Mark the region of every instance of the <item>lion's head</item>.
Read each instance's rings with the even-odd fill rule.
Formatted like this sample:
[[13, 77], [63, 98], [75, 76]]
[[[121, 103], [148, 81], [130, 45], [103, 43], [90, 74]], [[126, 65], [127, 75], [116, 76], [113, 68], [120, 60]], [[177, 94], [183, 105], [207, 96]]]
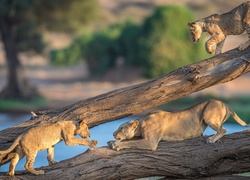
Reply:
[[202, 27], [202, 23], [198, 22], [194, 22], [192, 23], [188, 23], [189, 30], [190, 30], [193, 42], [199, 42], [202, 32], [203, 32]]
[[119, 127], [113, 134], [113, 136], [116, 138], [114, 139], [121, 140], [130, 139], [134, 137], [135, 133], [135, 131], [137, 128], [139, 124], [139, 121], [137, 120], [132, 120], [134, 121], [130, 121], [123, 124], [119, 126]]
[[87, 138], [90, 137], [90, 133], [88, 128], [86, 120], [81, 120], [83, 121], [80, 121], [78, 126], [77, 126], [75, 134], [79, 135], [83, 138]]

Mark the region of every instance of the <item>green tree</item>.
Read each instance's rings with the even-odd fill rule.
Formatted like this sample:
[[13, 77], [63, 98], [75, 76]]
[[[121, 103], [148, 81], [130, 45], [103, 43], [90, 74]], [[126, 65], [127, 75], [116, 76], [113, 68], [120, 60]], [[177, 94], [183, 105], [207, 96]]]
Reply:
[[120, 35], [123, 28], [123, 23], [119, 24], [115, 24], [108, 27], [100, 31], [94, 33], [86, 46], [84, 56], [88, 64], [91, 73], [95, 75], [101, 75], [107, 71], [110, 68], [114, 66], [116, 58], [119, 57], [120, 53], [120, 46], [117, 40]]
[[[83, 25], [85, 21], [91, 19], [90, 12], [94, 11], [97, 0], [24, 0], [0, 0], [0, 27], [1, 39], [3, 43], [7, 61], [8, 73], [7, 85], [1, 93], [1, 97], [14, 98], [31, 98], [34, 94], [34, 89], [30, 87], [24, 75], [24, 71], [18, 59], [18, 53], [22, 51], [27, 51], [42, 52], [44, 45], [42, 41], [42, 30], [47, 28], [60, 30], [63, 27], [68, 27], [62, 30], [73, 30], [76, 26], [77, 22], [81, 21]], [[80, 13], [79, 9], [84, 7], [87, 6], [88, 12]], [[70, 10], [72, 6], [74, 13]]]
[[[100, 75], [104, 73], [115, 64], [115, 60], [119, 57], [124, 57], [126, 66], [135, 66], [143, 69], [143, 76], [150, 78], [160, 76], [174, 69], [194, 62], [194, 60], [200, 59], [208, 57], [203, 47], [199, 44], [192, 43], [187, 26], [188, 22], [193, 22], [194, 18], [193, 13], [185, 7], [172, 5], [170, 6], [161, 6], [156, 8], [152, 15], [145, 19], [141, 26], [129, 21], [113, 25], [93, 33], [91, 37], [83, 36], [76, 39], [82, 43], [74, 43], [66, 49], [56, 51], [51, 53], [53, 62], [67, 63], [66, 64], [75, 60], [69, 61], [69, 57], [75, 57], [78, 59], [86, 59], [91, 73], [95, 75]], [[73, 51], [69, 49], [73, 49], [75, 53], [74, 56], [70, 55]], [[81, 44], [81, 51], [77, 51], [80, 44]]]
[[191, 41], [187, 26], [187, 23], [194, 20], [193, 13], [186, 8], [181, 6], [169, 5], [171, 6], [162, 6], [157, 8], [152, 15], [145, 20], [141, 28], [140, 36], [138, 39], [138, 59], [140, 59], [140, 64], [142, 65], [145, 76], [150, 78], [159, 76], [165, 74], [170, 71], [179, 67], [192, 63], [194, 59], [198, 59], [202, 57], [206, 56], [202, 46], [197, 44], [195, 44]]

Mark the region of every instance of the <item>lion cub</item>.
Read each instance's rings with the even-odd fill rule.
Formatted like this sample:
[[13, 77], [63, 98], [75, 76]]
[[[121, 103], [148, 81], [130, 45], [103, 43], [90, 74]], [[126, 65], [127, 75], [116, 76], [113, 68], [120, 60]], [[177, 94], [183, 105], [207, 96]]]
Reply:
[[[205, 46], [208, 53], [213, 54], [215, 51], [215, 55], [220, 54], [222, 50], [223, 45], [225, 41], [226, 36], [231, 35], [237, 35], [241, 34], [246, 30], [247, 33], [249, 38], [247, 41], [239, 45], [239, 50], [243, 50], [247, 48], [250, 44], [250, 1], [248, 1], [228, 12], [220, 15], [218, 14], [214, 14], [210, 16], [196, 21], [191, 23], [188, 23], [188, 26], [192, 35], [192, 38], [194, 42], [198, 42], [202, 33], [204, 32], [208, 32], [211, 36], [211, 38], [206, 42]], [[216, 46], [216, 50], [212, 49], [215, 44]]]
[[[10, 166], [9, 170], [8, 175], [13, 176], [15, 167], [19, 160], [26, 156], [26, 161], [25, 168], [31, 173], [36, 175], [45, 174], [43, 170], [36, 171], [33, 167], [33, 164], [38, 151], [47, 149], [47, 158], [49, 164], [55, 163], [54, 158], [54, 145], [63, 140], [65, 141], [66, 145], [70, 146], [77, 145], [84, 145], [92, 147], [97, 144], [97, 140], [88, 141], [90, 140], [85, 139], [90, 136], [89, 130], [85, 120], [80, 122], [76, 121], [61, 121], [54, 124], [36, 127], [29, 130], [25, 133], [21, 134], [8, 149], [0, 152], [0, 164], [4, 164], [11, 160]], [[74, 135], [79, 135], [83, 138], [75, 138]]]
[[237, 122], [243, 126], [247, 126], [247, 124], [239, 118], [235, 112], [227, 105], [220, 101], [216, 100], [208, 100], [182, 111], [174, 112], [169, 112], [158, 110], [154, 111], [139, 119], [127, 122], [121, 125], [113, 134], [118, 141], [109, 141], [108, 143], [111, 148], [117, 150], [117, 151], [126, 148], [144, 149], [149, 150], [155, 151], [157, 149], [159, 141], [163, 140], [170, 141], [176, 141], [202, 136], [203, 133], [207, 126], [209, 126], [218, 133], [212, 136], [207, 139], [207, 143], [214, 143], [220, 139], [226, 133], [226, 129], [222, 128], [222, 124], [229, 118], [230, 114]]

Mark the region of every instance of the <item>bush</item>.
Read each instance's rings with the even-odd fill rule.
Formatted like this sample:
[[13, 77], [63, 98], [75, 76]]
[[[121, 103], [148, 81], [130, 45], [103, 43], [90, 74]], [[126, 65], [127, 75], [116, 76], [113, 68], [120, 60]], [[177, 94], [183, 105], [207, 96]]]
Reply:
[[122, 48], [119, 43], [119, 38], [123, 29], [125, 24], [121, 23], [122, 24], [117, 24], [110, 26], [104, 30], [94, 33], [85, 50], [85, 57], [91, 73], [95, 75], [101, 75], [109, 69], [113, 67], [115, 63], [115, 60], [122, 54], [121, 49]]
[[140, 27], [132, 22], [128, 21], [129, 22], [125, 22], [121, 33], [118, 39], [118, 43], [120, 48], [120, 56], [122, 56], [125, 60], [125, 65], [130, 66], [139, 66], [140, 68], [141, 64], [140, 59], [139, 60], [137, 54], [138, 50], [138, 38], [140, 34]]
[[194, 44], [191, 39], [188, 30], [187, 23], [194, 20], [192, 12], [184, 7], [171, 5], [173, 6], [162, 6], [157, 8], [152, 15], [147, 18], [142, 25], [137, 25], [131, 22], [124, 22], [110, 26], [102, 30], [95, 32], [90, 36], [84, 35], [74, 40], [73, 44], [68, 48], [51, 52], [51, 57], [53, 64], [69, 64], [77, 62], [80, 59], [86, 59], [90, 72], [94, 75], [101, 75], [114, 66], [117, 58], [122, 57], [125, 59], [125, 65], [130, 66], [134, 66], [142, 68], [145, 77], [152, 78], [157, 77], [182, 66], [192, 63], [196, 60], [203, 59], [208, 57], [204, 49], [204, 45], [198, 44]]
[[159, 76], [164, 74], [177, 68], [191, 63], [195, 60], [199, 59], [205, 56], [205, 52], [200, 44], [194, 44], [191, 40], [187, 27], [187, 23], [193, 21], [193, 14], [187, 9], [183, 7], [179, 6], [172, 6], [166, 6], [158, 7], [152, 15], [146, 19], [144, 23], [141, 28], [141, 33], [138, 42], [138, 59], [140, 59], [143, 70], [145, 76], [150, 78]]
[[50, 51], [50, 60], [52, 64], [58, 66], [65, 65], [69, 65], [76, 64], [78, 61], [83, 59], [86, 47], [87, 44], [90, 38], [89, 35], [84, 35], [84, 36], [76, 38], [69, 47], [67, 47], [63, 49], [59, 49]]

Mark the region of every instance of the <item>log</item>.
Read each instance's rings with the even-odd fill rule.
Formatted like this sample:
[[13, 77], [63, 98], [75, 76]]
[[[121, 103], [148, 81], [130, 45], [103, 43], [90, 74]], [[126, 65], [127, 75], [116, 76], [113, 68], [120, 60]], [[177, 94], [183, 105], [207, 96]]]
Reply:
[[[214, 176], [220, 174], [225, 174], [230, 175], [234, 173], [238, 173], [250, 171], [250, 166], [245, 165], [242, 161], [235, 159], [240, 158], [249, 163], [250, 149], [248, 142], [250, 142], [249, 133], [237, 133], [225, 137], [222, 144], [209, 145], [205, 144], [203, 139], [197, 138], [181, 142], [173, 143], [162, 142], [156, 152], [137, 150], [124, 150], [120, 152], [113, 151], [106, 147], [96, 149], [54, 165], [43, 168], [48, 173], [35, 178], [53, 178], [68, 177], [78, 179], [83, 179], [87, 178], [96, 179], [103, 179], [107, 173], [109, 179], [129, 179], [157, 175], [177, 178]], [[16, 126], [0, 131], [0, 150], [8, 148], [17, 136], [31, 128], [39, 125], [50, 124], [63, 120], [71, 120], [86, 119], [90, 128], [103, 123], [143, 112], [150, 109], [187, 95], [217, 84], [228, 82], [250, 71], [250, 48], [243, 51], [235, 49], [202, 61], [189, 65], [180, 68], [154, 80], [120, 89], [75, 103], [66, 107], [44, 111], [36, 112], [37, 116], [33, 116], [30, 120]], [[20, 171], [22, 179], [31, 179], [35, 177], [24, 171]], [[243, 137], [244, 141], [237, 137]], [[235, 144], [239, 144], [237, 149]], [[0, 176], [0, 178], [5, 178], [5, 176]], [[15, 178], [19, 178], [18, 174]]]
[[[224, 175], [230, 172], [230, 174], [245, 172], [250, 170], [250, 152], [249, 154], [250, 144], [249, 138], [250, 136], [250, 132], [243, 132], [227, 135], [223, 138], [222, 143], [208, 144], [204, 143], [207, 137], [202, 137], [176, 142], [160, 142], [158, 150], [154, 152], [145, 150], [140, 150], [130, 149], [119, 151], [112, 150], [107, 147], [103, 147], [88, 151], [69, 160], [65, 160], [55, 164], [40, 168], [47, 172], [43, 175], [35, 176], [25, 171], [20, 171], [16, 173], [16, 179], [34, 179], [38, 180], [47, 179], [83, 179], [100, 180], [107, 179], [111, 180], [122, 179], [132, 179], [151, 176], [164, 176], [169, 179], [180, 178], [189, 178], [191, 179], [219, 175]], [[2, 180], [8, 177], [0, 176]]]

